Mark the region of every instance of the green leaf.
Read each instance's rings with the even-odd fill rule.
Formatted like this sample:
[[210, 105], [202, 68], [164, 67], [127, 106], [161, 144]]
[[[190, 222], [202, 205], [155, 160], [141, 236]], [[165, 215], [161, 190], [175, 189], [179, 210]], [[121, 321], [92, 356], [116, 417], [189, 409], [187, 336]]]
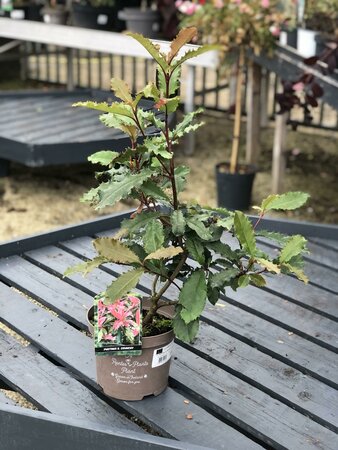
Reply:
[[205, 274], [203, 270], [199, 269], [191, 274], [189, 278], [185, 281], [179, 295], [179, 304], [183, 307], [180, 313], [180, 317], [183, 319], [186, 324], [191, 322], [198, 318], [201, 314], [205, 306], [207, 297], [207, 288]]
[[232, 261], [236, 261], [240, 259], [240, 255], [231, 249], [229, 245], [219, 241], [214, 242], [206, 243], [207, 248], [208, 248], [219, 254], [224, 257]]
[[250, 280], [255, 286], [262, 287], [266, 285], [266, 282], [263, 276], [259, 274], [250, 274]]
[[148, 52], [159, 65], [166, 73], [169, 68], [169, 66], [165, 59], [165, 57], [161, 54], [159, 50], [152, 42], [152, 41], [146, 38], [142, 35], [137, 33], [133, 33], [127, 32], [129, 33], [125, 33], [130, 36], [139, 42]]
[[154, 259], [170, 259], [179, 254], [183, 252], [183, 249], [180, 247], [175, 247], [171, 246], [166, 248], [161, 248], [154, 252], [148, 255], [145, 259], [145, 260]]
[[159, 99], [158, 103], [155, 104], [155, 107], [159, 109], [159, 110], [163, 112], [167, 111], [168, 113], [172, 113], [176, 111], [178, 107], [180, 102], [180, 98], [176, 96], [177, 97], [169, 98], [163, 98]]
[[216, 305], [219, 299], [220, 293], [219, 289], [215, 288], [210, 288], [212, 287], [208, 284], [207, 296], [208, 300], [212, 305]]
[[178, 94], [178, 89], [180, 88], [181, 68], [178, 68], [172, 73], [171, 74], [169, 82], [169, 96], [174, 96]]
[[250, 276], [248, 275], [243, 275], [238, 278], [238, 287], [247, 287], [249, 285], [250, 281]]
[[114, 159], [120, 155], [118, 152], [111, 151], [107, 150], [103, 150], [93, 154], [88, 157], [88, 161], [93, 163], [94, 164], [100, 164], [106, 166], [110, 165]]
[[219, 47], [216, 45], [205, 45], [195, 50], [190, 50], [185, 53], [181, 58], [175, 60], [173, 66], [173, 70], [174, 70], [188, 60], [198, 56], [209, 51], [213, 50], [217, 50]]
[[137, 188], [142, 185], [143, 182], [152, 176], [153, 172], [149, 169], [144, 169], [143, 171], [137, 174], [125, 174], [121, 180], [117, 181], [110, 181], [102, 184], [97, 188], [96, 207], [95, 209], [100, 209], [108, 205], [112, 206], [118, 201], [130, 195], [131, 190]]
[[171, 216], [171, 221], [172, 231], [175, 236], [180, 236], [184, 234], [185, 228], [185, 224], [186, 224], [184, 216], [181, 210], [174, 210]]
[[138, 256], [129, 249], [126, 245], [119, 241], [115, 239], [108, 237], [101, 237], [103, 238], [98, 238], [93, 241], [93, 244], [98, 254], [103, 257], [112, 262], [126, 264], [136, 263], [140, 263]]
[[269, 272], [273, 272], [279, 274], [280, 272], [280, 267], [277, 265], [266, 259], [262, 258], [257, 258], [257, 262], [262, 266], [266, 268]]
[[135, 124], [134, 120], [128, 117], [117, 116], [111, 113], [107, 113], [100, 116], [100, 121], [106, 126], [110, 128], [119, 129], [129, 136], [133, 141], [136, 141], [138, 136], [138, 128]]
[[256, 243], [254, 232], [252, 225], [248, 218], [240, 211], [235, 211], [234, 222], [234, 226], [236, 235], [243, 249], [248, 252], [250, 256], [254, 256], [257, 252]]
[[184, 321], [179, 315], [178, 315], [174, 317], [173, 322], [173, 328], [175, 336], [180, 340], [184, 342], [190, 343], [194, 340], [198, 333], [199, 327], [199, 321], [198, 319], [187, 324]]
[[81, 263], [78, 264], [68, 268], [67, 269], [64, 273], [64, 277], [72, 275], [75, 273], [82, 272], [84, 277], [85, 276], [94, 269], [107, 262], [106, 258], [99, 256], [100, 257], [95, 257], [94, 259]]
[[[203, 112], [203, 108], [198, 108], [197, 110], [189, 113], [185, 115], [183, 120], [178, 124], [176, 126], [172, 131], [172, 134], [174, 138], [178, 138], [183, 137], [183, 135], [195, 130], [195, 125], [192, 125], [192, 122], [197, 114], [199, 114]], [[203, 124], [203, 123], [199, 124], [195, 124], [199, 126]]]
[[120, 115], [125, 117], [134, 118], [132, 109], [129, 105], [125, 105], [119, 102], [115, 102], [109, 105], [105, 102], [98, 103], [93, 101], [86, 101], [84, 102], [78, 102], [71, 105], [74, 107], [85, 107], [91, 109], [98, 110], [102, 112], [110, 113]]
[[131, 235], [132, 234], [138, 232], [144, 229], [149, 222], [156, 218], [160, 217], [161, 213], [156, 211], [151, 212], [145, 211], [140, 212], [142, 213], [137, 214], [131, 219], [126, 219], [122, 221], [121, 226], [123, 229], [127, 229]]
[[186, 242], [186, 246], [188, 251], [192, 258], [202, 265], [205, 263], [204, 247], [198, 237], [188, 236]]
[[117, 78], [112, 78], [111, 81], [111, 88], [114, 92], [116, 96], [126, 103], [131, 104], [133, 103], [133, 99], [131, 95], [130, 90], [127, 84], [124, 80]]
[[150, 197], [156, 200], [169, 202], [170, 200], [168, 196], [156, 183], [151, 180], [147, 180], [147, 181], [143, 183], [141, 189], [147, 197]]
[[159, 220], [155, 219], [147, 223], [143, 240], [144, 244], [144, 248], [147, 253], [152, 253], [161, 248], [164, 242], [164, 236], [163, 225]]
[[228, 268], [226, 269], [216, 273], [211, 274], [209, 283], [211, 288], [223, 288], [228, 285], [229, 285], [232, 280], [238, 276], [240, 272], [239, 269], [235, 268]]
[[144, 97], [149, 98], [153, 98], [151, 99], [158, 100], [160, 97], [160, 92], [156, 86], [152, 81], [151, 83], [147, 84], [145, 88], [143, 90]]
[[202, 239], [207, 241], [208, 240], [212, 239], [212, 235], [209, 230], [200, 219], [196, 217], [192, 217], [187, 219], [187, 226], [194, 231], [195, 231], [198, 236]]
[[281, 263], [285, 263], [290, 261], [291, 259], [292, 258], [298, 255], [302, 252], [306, 250], [306, 245], [307, 241], [303, 236], [299, 235], [295, 235], [288, 239], [288, 240], [285, 245], [282, 249], [280, 253], [279, 259]]
[[256, 236], [260, 236], [266, 238], [275, 242], [281, 245], [285, 244], [286, 242], [289, 238], [289, 236], [276, 232], [272, 232], [263, 230], [260, 230], [256, 231]]
[[292, 210], [300, 207], [304, 205], [309, 198], [309, 194], [302, 192], [289, 192], [287, 193], [278, 195], [278, 194], [268, 196], [267, 198], [262, 201], [261, 208], [262, 211], [277, 210]]
[[129, 292], [135, 288], [140, 278], [144, 272], [143, 268], [138, 268], [127, 272], [121, 275], [115, 280], [111, 284], [106, 290], [106, 294], [109, 299], [108, 303], [113, 302], [121, 298]]
[[309, 280], [308, 278], [302, 270], [298, 268], [293, 266], [290, 264], [286, 264], [284, 263], [282, 267], [284, 268], [285, 266], [289, 272], [294, 273], [299, 280], [305, 282], [303, 283], [307, 284]]
[[186, 176], [189, 174], [190, 170], [188, 167], [184, 166], [177, 166], [174, 171], [175, 179], [177, 190], [178, 193], [182, 192], [184, 190], [186, 182]]

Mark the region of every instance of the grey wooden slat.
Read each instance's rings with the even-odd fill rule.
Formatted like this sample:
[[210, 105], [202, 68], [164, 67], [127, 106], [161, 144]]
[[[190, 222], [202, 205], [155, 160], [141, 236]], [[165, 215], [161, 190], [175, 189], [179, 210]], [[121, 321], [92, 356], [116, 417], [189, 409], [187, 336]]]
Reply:
[[[54, 311], [62, 315], [64, 319], [70, 320], [79, 327], [83, 327], [83, 316], [85, 308], [89, 308], [93, 301], [91, 296], [74, 288], [74, 287], [25, 260], [18, 256], [14, 256], [0, 260], [0, 279], [20, 290]], [[19, 271], [20, 277], [17, 276]]]
[[[55, 360], [69, 368], [87, 381], [95, 386], [96, 374], [92, 339], [84, 334], [74, 329], [57, 318], [52, 316], [46, 311], [39, 308], [5, 286], [0, 284], [0, 311], [5, 310], [1, 318], [9, 325], [23, 335]], [[177, 415], [177, 405], [181, 405], [182, 415], [185, 410], [184, 397], [171, 390], [167, 397], [161, 397], [164, 407], [167, 411], [167, 415], [157, 413], [156, 407], [150, 408], [145, 417], [142, 402], [122, 402], [118, 402], [132, 413], [138, 415], [152, 426], [156, 426], [158, 430], [178, 439], [184, 439], [190, 432], [191, 442], [209, 445], [214, 445], [218, 448], [223, 448], [223, 442], [234, 442], [234, 448], [245, 450], [258, 447], [253, 442], [235, 430], [222, 423], [192, 403], [190, 405], [196, 413], [195, 420], [188, 420]], [[206, 436], [200, 424], [207, 422], [213, 430], [213, 437]], [[3, 308], [10, 297], [10, 308]], [[168, 415], [177, 420], [168, 422]], [[186, 421], [185, 427], [181, 427], [182, 420]], [[85, 312], [82, 320], [85, 324]], [[23, 314], [16, 314], [19, 309]], [[168, 404], [164, 401], [168, 397]], [[170, 411], [171, 406], [176, 408]]]
[[126, 450], [136, 449], [141, 450], [213, 450], [208, 446], [198, 446], [185, 442], [176, 441], [130, 431], [126, 433], [111, 426], [106, 426], [92, 421], [66, 418], [55, 414], [50, 414], [39, 411], [19, 411], [15, 407], [5, 406], [0, 411], [1, 444], [5, 450], [43, 450], [47, 449], [52, 450], [91, 450], [95, 449]]
[[320, 245], [315, 243], [309, 242], [308, 245], [309, 250], [311, 253], [311, 259], [330, 268], [333, 268], [338, 269], [338, 256], [336, 251], [325, 248], [324, 248]]
[[198, 337], [192, 346], [198, 353], [207, 359], [212, 358], [219, 366], [228, 370], [272, 396], [307, 415], [311, 414], [311, 418], [325, 426], [329, 426], [334, 431], [338, 432], [338, 391], [310, 377], [271, 357], [266, 355], [233, 337], [205, 323], [201, 323]]
[[[15, 386], [33, 401], [37, 405], [50, 412], [75, 418], [91, 419], [107, 425], [114, 425], [122, 429], [129, 430], [141, 430], [136, 425], [114, 410], [102, 400], [76, 380], [30, 348], [24, 348], [6, 333], [0, 332], [0, 344], [1, 354], [0, 377]], [[71, 348], [67, 350], [71, 353]]]
[[[220, 306], [213, 307], [210, 305], [204, 313], [204, 317], [212, 320], [216, 323], [220, 321], [227, 329], [231, 324], [231, 331], [239, 334], [243, 334], [243, 320], [247, 327], [245, 337], [249, 336], [255, 345], [258, 343], [267, 351], [279, 354], [285, 360], [284, 350], [293, 362], [309, 370], [314, 370], [316, 374], [328, 378], [329, 383], [338, 383], [335, 361], [335, 355], [325, 349], [320, 348], [316, 345], [297, 335], [289, 335], [287, 331], [258, 317], [240, 309], [230, 304], [226, 305], [225, 320], [221, 314], [218, 320], [217, 312], [218, 308], [225, 306], [221, 301]], [[96, 254], [91, 243], [92, 239], [88, 237], [83, 237], [62, 243], [63, 248], [72, 250], [76, 254], [91, 258]], [[103, 266], [110, 269], [115, 273], [121, 273], [127, 269], [125, 267], [114, 264], [108, 264]], [[151, 290], [151, 281], [144, 276], [141, 280], [142, 285]], [[165, 294], [171, 299], [175, 299], [175, 293], [170, 291]], [[261, 337], [262, 329], [266, 331], [269, 336], [269, 339], [264, 339], [264, 333]], [[313, 352], [319, 357], [320, 361], [313, 360]], [[294, 343], [287, 344], [290, 339], [298, 341], [296, 346]], [[279, 299], [283, 306], [285, 300]], [[229, 324], [226, 319], [230, 319]], [[282, 342], [283, 348], [279, 342]]]
[[337, 240], [333, 240], [329, 239], [312, 237], [310, 240], [310, 241], [315, 243], [326, 248], [332, 249], [338, 251], [338, 238], [337, 236]]
[[182, 389], [193, 392], [205, 406], [226, 417], [246, 427], [250, 432], [252, 428], [263, 441], [277, 449], [315, 449], [322, 448], [336, 450], [338, 442], [338, 435], [283, 404], [252, 387], [216, 366], [183, 348], [175, 348], [175, 362], [172, 369], [171, 375]]

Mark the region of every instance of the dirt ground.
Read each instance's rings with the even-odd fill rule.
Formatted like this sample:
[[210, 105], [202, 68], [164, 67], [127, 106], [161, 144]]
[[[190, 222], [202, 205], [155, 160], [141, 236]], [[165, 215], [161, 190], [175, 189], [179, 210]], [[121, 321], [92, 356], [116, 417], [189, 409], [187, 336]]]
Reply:
[[[129, 209], [133, 204], [122, 202], [115, 207], [98, 212], [94, 211], [86, 204], [79, 202], [79, 198], [91, 187], [95, 185], [94, 174], [94, 167], [88, 164], [32, 169], [13, 163], [10, 176], [0, 179], [0, 242], [44, 231], [55, 229], [64, 225], [73, 224], [116, 211]], [[285, 180], [285, 190], [303, 190], [311, 194], [311, 200], [299, 213], [289, 213], [288, 218], [327, 223], [338, 223], [338, 168], [337, 133], [304, 130], [290, 131], [288, 133], [288, 162]], [[183, 143], [176, 151], [177, 162], [191, 166], [191, 171], [188, 186], [183, 198], [197, 201], [202, 204], [216, 205], [216, 194], [214, 168], [217, 163], [229, 158], [231, 139], [231, 131], [232, 121], [223, 113], [208, 112], [202, 118], [207, 124], [198, 131], [196, 138], [196, 149], [194, 155], [189, 157], [184, 156], [184, 147]], [[262, 151], [259, 166], [261, 170], [254, 181], [253, 204], [257, 204], [270, 193], [271, 156], [273, 127], [264, 130], [262, 136]], [[241, 148], [243, 154], [245, 141], [243, 137]], [[241, 134], [245, 137], [245, 123]]]

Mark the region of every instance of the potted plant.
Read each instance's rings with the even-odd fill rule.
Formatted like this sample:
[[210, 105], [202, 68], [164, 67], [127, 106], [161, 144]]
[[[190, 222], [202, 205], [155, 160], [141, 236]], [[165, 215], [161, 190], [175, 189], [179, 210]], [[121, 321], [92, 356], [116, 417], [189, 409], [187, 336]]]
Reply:
[[[306, 249], [306, 240], [301, 236], [286, 236], [261, 230], [258, 225], [266, 212], [273, 210], [291, 210], [303, 205], [308, 198], [307, 194], [295, 192], [267, 197], [258, 209], [259, 215], [254, 224], [240, 211], [233, 211], [181, 202], [180, 195], [185, 186], [189, 168], [175, 165], [174, 147], [185, 134], [195, 130], [203, 124], [194, 122], [201, 109], [188, 114], [174, 128], [169, 128], [169, 115], [176, 111], [180, 101], [176, 94], [180, 84], [180, 72], [183, 62], [212, 48], [207, 46], [183, 53], [181, 48], [196, 35], [196, 28], [188, 28], [181, 31], [171, 44], [169, 53], [164, 53], [149, 40], [138, 34], [131, 34], [150, 54], [156, 63], [156, 83], [152, 82], [134, 97], [123, 80], [113, 78], [111, 85], [115, 94], [121, 101], [111, 103], [81, 102], [74, 105], [101, 111], [100, 121], [106, 126], [122, 130], [130, 137], [130, 147], [121, 153], [108, 150], [95, 153], [88, 160], [105, 168], [97, 174], [99, 184], [84, 195], [83, 200], [100, 209], [113, 204], [121, 199], [130, 197], [138, 201], [138, 206], [130, 217], [122, 222], [120, 231], [112, 237], [99, 237], [92, 242], [98, 254], [95, 258], [68, 269], [65, 275], [80, 272], [86, 273], [106, 263], [121, 264], [126, 270], [99, 294], [95, 301], [94, 327], [96, 331], [96, 340], [121, 341], [129, 329], [129, 342], [139, 339], [139, 326], [142, 322], [142, 354], [135, 356], [97, 356], [97, 378], [105, 393], [114, 397], [127, 400], [141, 399], [146, 395], [159, 393], [166, 387], [173, 335], [185, 342], [192, 342], [198, 333], [200, 318], [207, 303], [215, 304], [227, 288], [237, 289], [251, 284], [265, 286], [264, 274], [292, 273], [306, 283], [301, 255]], [[142, 319], [131, 311], [138, 306], [138, 296], [133, 292], [142, 277], [151, 277], [151, 291], [141, 299]], [[256, 242], [256, 236], [264, 236], [281, 244], [281, 250], [272, 257], [260, 250]], [[152, 100], [155, 108], [164, 113], [161, 118], [152, 110], [143, 110], [139, 103], [142, 96]], [[232, 248], [221, 239], [224, 231], [238, 240], [238, 248]], [[158, 134], [146, 137], [147, 127], [157, 127]]]
[[235, 63], [236, 67], [236, 77], [235, 116], [233, 132], [231, 155], [229, 162], [220, 162], [216, 168], [216, 180], [219, 205], [229, 208], [246, 210], [250, 207], [252, 187], [257, 168], [250, 165], [239, 163], [239, 142], [241, 130], [242, 90], [243, 72], [248, 63], [249, 50], [257, 54], [262, 51], [271, 52], [275, 46], [276, 38], [279, 34], [281, 24], [285, 18], [283, 14], [277, 12], [276, 1], [262, 0], [253, 0], [249, 2], [225, 0], [192, 2], [182, 1], [176, 2], [180, 11], [186, 15], [183, 21], [183, 26], [190, 25], [195, 25], [202, 34], [202, 42], [220, 45], [220, 65], [223, 70], [228, 66]]
[[42, 2], [36, 2], [32, 0], [15, 0], [13, 3], [13, 9], [10, 13], [10, 17], [14, 19], [40, 21], [42, 20], [41, 11], [43, 4]]
[[67, 23], [69, 12], [64, 4], [59, 3], [58, 0], [50, 0], [42, 9], [41, 11], [44, 22], [53, 24], [64, 25]]
[[79, 0], [72, 2], [71, 13], [71, 23], [75, 26], [93, 29], [107, 30], [111, 30], [115, 29], [116, 21], [116, 17], [115, 0]]
[[118, 13], [119, 19], [126, 21], [126, 26], [129, 31], [133, 32], [140, 33], [149, 38], [159, 38], [161, 29], [161, 15], [158, 9], [158, 5], [156, 0], [141, 0], [140, 7], [136, 8], [125, 8]]
[[299, 3], [298, 14], [299, 29], [298, 27], [297, 46], [298, 52], [305, 57], [310, 57], [321, 52], [325, 46], [324, 42], [334, 36], [338, 27], [338, 0], [307, 0]]

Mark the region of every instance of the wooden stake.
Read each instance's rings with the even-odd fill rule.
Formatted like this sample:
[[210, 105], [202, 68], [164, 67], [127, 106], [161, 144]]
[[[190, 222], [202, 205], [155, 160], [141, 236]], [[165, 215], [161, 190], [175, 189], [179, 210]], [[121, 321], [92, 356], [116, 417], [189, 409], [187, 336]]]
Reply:
[[241, 46], [240, 50], [238, 64], [237, 80], [236, 91], [235, 114], [232, 148], [231, 154], [230, 169], [230, 173], [235, 173], [237, 169], [238, 161], [239, 145], [239, 141], [241, 125], [241, 113], [242, 107], [241, 103], [242, 99], [242, 82], [243, 78], [244, 56], [244, 50]]
[[246, 145], [246, 164], [256, 164], [258, 160], [260, 151], [260, 133], [261, 111], [261, 67], [251, 60], [250, 59], [248, 66], [248, 77], [247, 100], [247, 122]]
[[285, 172], [286, 162], [285, 154], [286, 134], [286, 128], [288, 116], [289, 114], [285, 113], [276, 115], [275, 127], [274, 140], [273, 150], [272, 171], [272, 193], [277, 194], [281, 192], [282, 188], [283, 180]]

